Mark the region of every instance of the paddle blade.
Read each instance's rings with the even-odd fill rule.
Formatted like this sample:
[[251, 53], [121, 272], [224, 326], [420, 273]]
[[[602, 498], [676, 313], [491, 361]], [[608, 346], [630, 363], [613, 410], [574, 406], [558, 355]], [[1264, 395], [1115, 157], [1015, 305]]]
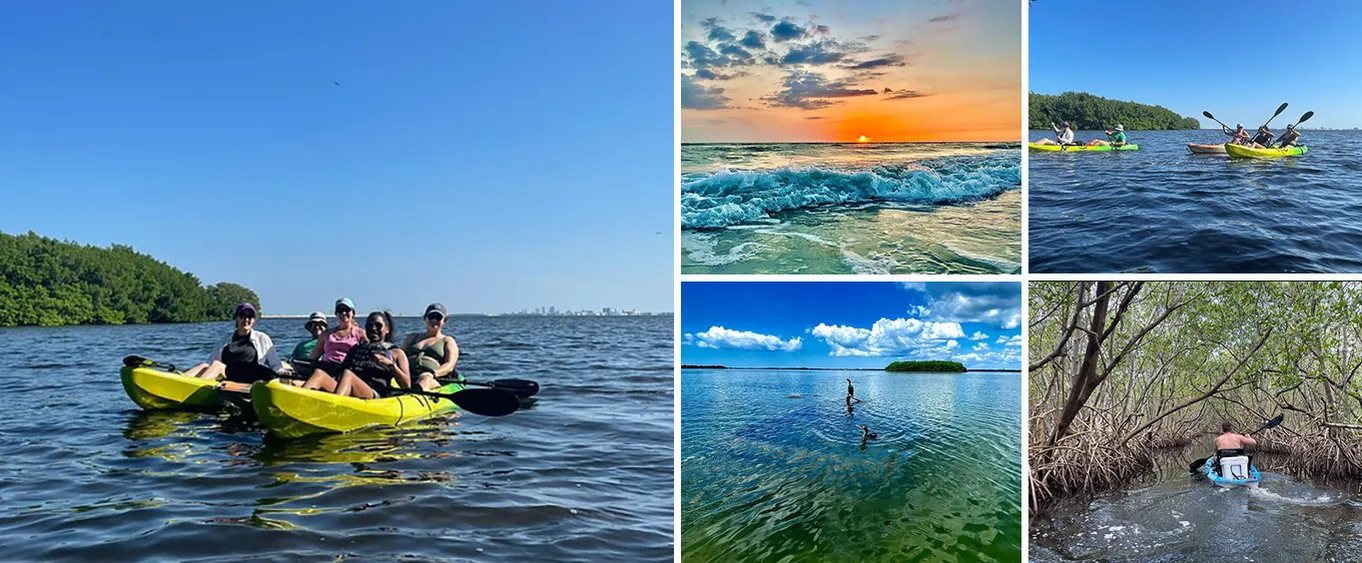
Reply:
[[515, 379], [499, 379], [489, 382], [489, 387], [493, 389], [499, 389], [511, 392], [520, 398], [528, 398], [536, 395], [539, 391], [539, 384], [533, 380]]
[[1217, 119], [1208, 111], [1203, 111], [1203, 115], [1208, 118], [1213, 120]]
[[519, 399], [512, 393], [496, 389], [465, 389], [447, 396], [457, 405], [464, 410], [476, 414], [487, 416], [504, 416], [515, 412], [519, 407]]
[[1263, 426], [1258, 429], [1255, 433], [1257, 432], [1275, 427], [1281, 423], [1284, 419], [1284, 413], [1278, 415], [1272, 419], [1266, 422]]
[[1281, 104], [1274, 114], [1274, 118], [1278, 115], [1279, 115], [1288, 107], [1288, 103], [1283, 102], [1285, 103]]
[[128, 367], [139, 367], [149, 365], [153, 362], [149, 360], [135, 355], [130, 355], [123, 358], [123, 364]]
[[1300, 123], [1305, 121], [1309, 119], [1314, 115], [1314, 111], [1309, 111], [1304, 114], [1301, 117], [1297, 122], [1297, 126]]
[[1189, 466], [1189, 472], [1195, 473], [1200, 471], [1202, 467], [1206, 464], [1208, 458], [1201, 458], [1192, 462]]

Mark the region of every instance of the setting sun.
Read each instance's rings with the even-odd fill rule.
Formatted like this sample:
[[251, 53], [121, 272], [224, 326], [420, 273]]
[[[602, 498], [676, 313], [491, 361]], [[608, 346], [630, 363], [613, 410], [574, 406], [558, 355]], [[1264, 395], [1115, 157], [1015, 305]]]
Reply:
[[862, 143], [868, 142], [869, 140], [870, 139], [863, 135], [858, 138], [857, 142]]

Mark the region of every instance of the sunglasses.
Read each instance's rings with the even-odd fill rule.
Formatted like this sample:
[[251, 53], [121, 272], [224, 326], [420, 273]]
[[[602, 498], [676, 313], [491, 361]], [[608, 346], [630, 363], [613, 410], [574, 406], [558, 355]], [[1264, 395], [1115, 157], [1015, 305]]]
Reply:
[[426, 317], [426, 321], [436, 323], [444, 321], [444, 317], [438, 314], [431, 314]]
[[346, 315], [353, 315], [353, 310], [345, 308], [338, 308], [334, 311], [337, 316]]
[[234, 318], [239, 319], [256, 319], [255, 315], [238, 315]]
[[380, 322], [374, 323], [366, 323], [366, 329], [381, 330], [385, 328], [385, 324]]

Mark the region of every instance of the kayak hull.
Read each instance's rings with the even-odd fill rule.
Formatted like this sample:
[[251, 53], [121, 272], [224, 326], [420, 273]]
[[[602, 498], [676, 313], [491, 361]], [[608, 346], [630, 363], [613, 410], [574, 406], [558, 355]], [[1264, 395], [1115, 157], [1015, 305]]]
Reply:
[[1308, 147], [1304, 146], [1297, 146], [1284, 149], [1276, 148], [1256, 148], [1238, 145], [1226, 144], [1224, 146], [1226, 151], [1231, 157], [1244, 158], [1262, 158], [1267, 159], [1291, 156], [1302, 156], [1308, 153]]
[[212, 409], [219, 407], [221, 398], [215, 386], [217, 381], [191, 377], [176, 373], [158, 370], [147, 367], [123, 367], [120, 372], [120, 378], [126, 393], [138, 406], [148, 410], [199, 409]]
[[1257, 486], [1261, 480], [1261, 476], [1256, 467], [1250, 466], [1249, 471], [1249, 477], [1246, 479], [1238, 479], [1228, 478], [1218, 475], [1214, 470], [1214, 456], [1208, 458], [1202, 468], [1203, 474], [1210, 480], [1218, 486], [1225, 487], [1248, 486]]
[[1199, 154], [1226, 154], [1227, 152], [1224, 144], [1198, 144], [1188, 143], [1187, 146], [1192, 153]]
[[1039, 145], [1035, 143], [1028, 143], [1028, 149], [1037, 152], [1101, 152], [1124, 151], [1131, 151], [1140, 149], [1138, 144], [1129, 144], [1118, 147], [1098, 145], [1094, 146], [1083, 145], [1063, 147], [1056, 145]]
[[[255, 383], [251, 389], [251, 404], [259, 421], [272, 435], [284, 438], [294, 438], [312, 435], [350, 432], [374, 426], [397, 426], [457, 410], [457, 406], [450, 399], [408, 394], [369, 400], [336, 395], [325, 391], [304, 389], [276, 380]], [[458, 384], [450, 384], [438, 389], [439, 393], [453, 393], [464, 388]]]

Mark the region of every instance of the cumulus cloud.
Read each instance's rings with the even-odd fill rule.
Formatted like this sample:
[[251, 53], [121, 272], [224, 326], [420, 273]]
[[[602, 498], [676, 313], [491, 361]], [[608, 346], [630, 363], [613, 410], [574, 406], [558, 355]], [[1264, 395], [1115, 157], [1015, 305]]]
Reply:
[[1020, 335], [1016, 335], [1011, 337], [1001, 336], [995, 341], [995, 344], [1002, 344], [1011, 347], [1020, 347], [1022, 339]]
[[790, 21], [781, 21], [771, 28], [770, 33], [775, 42], [784, 42], [802, 38], [808, 34], [808, 30]]
[[769, 14], [754, 12], [751, 15], [758, 20], [764, 23], [770, 24], [775, 22], [779, 19], [775, 16]]
[[1007, 329], [1020, 327], [1021, 299], [1019, 284], [1000, 282], [996, 283], [963, 283], [903, 284], [903, 288], [924, 293], [928, 299], [926, 305], [914, 308], [913, 313], [923, 319], [954, 322], [981, 322]]
[[817, 65], [835, 63], [844, 59], [847, 55], [839, 50], [836, 41], [820, 41], [808, 45], [791, 47], [785, 56], [780, 58], [779, 64], [783, 66], [803, 64]]
[[976, 331], [974, 334], [969, 337], [970, 340], [975, 341], [980, 341], [988, 339], [988, 335], [980, 331]]
[[973, 348], [974, 351], [978, 351], [987, 350], [989, 347], [987, 343], [983, 342], [977, 342]]
[[742, 46], [753, 49], [765, 49], [766, 45], [766, 39], [765, 34], [750, 29], [744, 36], [742, 40], [739, 42]]
[[693, 342], [695, 346], [702, 348], [721, 349], [727, 348], [744, 350], [793, 352], [799, 350], [802, 346], [802, 339], [798, 336], [785, 341], [777, 336], [760, 334], [750, 331], [740, 331], [730, 330], [720, 326], [712, 326], [708, 331], [683, 335], [683, 342], [687, 344]]
[[713, 110], [729, 108], [729, 98], [724, 95], [725, 89], [720, 87], [707, 87], [698, 83], [691, 76], [681, 75], [681, 105], [682, 109]]
[[731, 31], [719, 24], [720, 20], [716, 17], [711, 17], [701, 22], [701, 25], [709, 30], [708, 39], [711, 41], [731, 41], [737, 38]]
[[821, 109], [838, 103], [827, 98], [835, 98], [874, 95], [876, 90], [859, 88], [855, 85], [843, 80], [829, 81], [822, 74], [806, 71], [792, 71], [783, 80], [784, 89], [762, 98], [769, 105], [777, 107], [792, 107], [807, 110]]
[[869, 328], [838, 325], [829, 325], [821, 323], [810, 330], [810, 334], [828, 344], [833, 356], [876, 356], [899, 355], [931, 347], [945, 347], [950, 350], [958, 349], [959, 344], [952, 339], [965, 337], [959, 323], [933, 322], [916, 319], [889, 319], [881, 318]]

